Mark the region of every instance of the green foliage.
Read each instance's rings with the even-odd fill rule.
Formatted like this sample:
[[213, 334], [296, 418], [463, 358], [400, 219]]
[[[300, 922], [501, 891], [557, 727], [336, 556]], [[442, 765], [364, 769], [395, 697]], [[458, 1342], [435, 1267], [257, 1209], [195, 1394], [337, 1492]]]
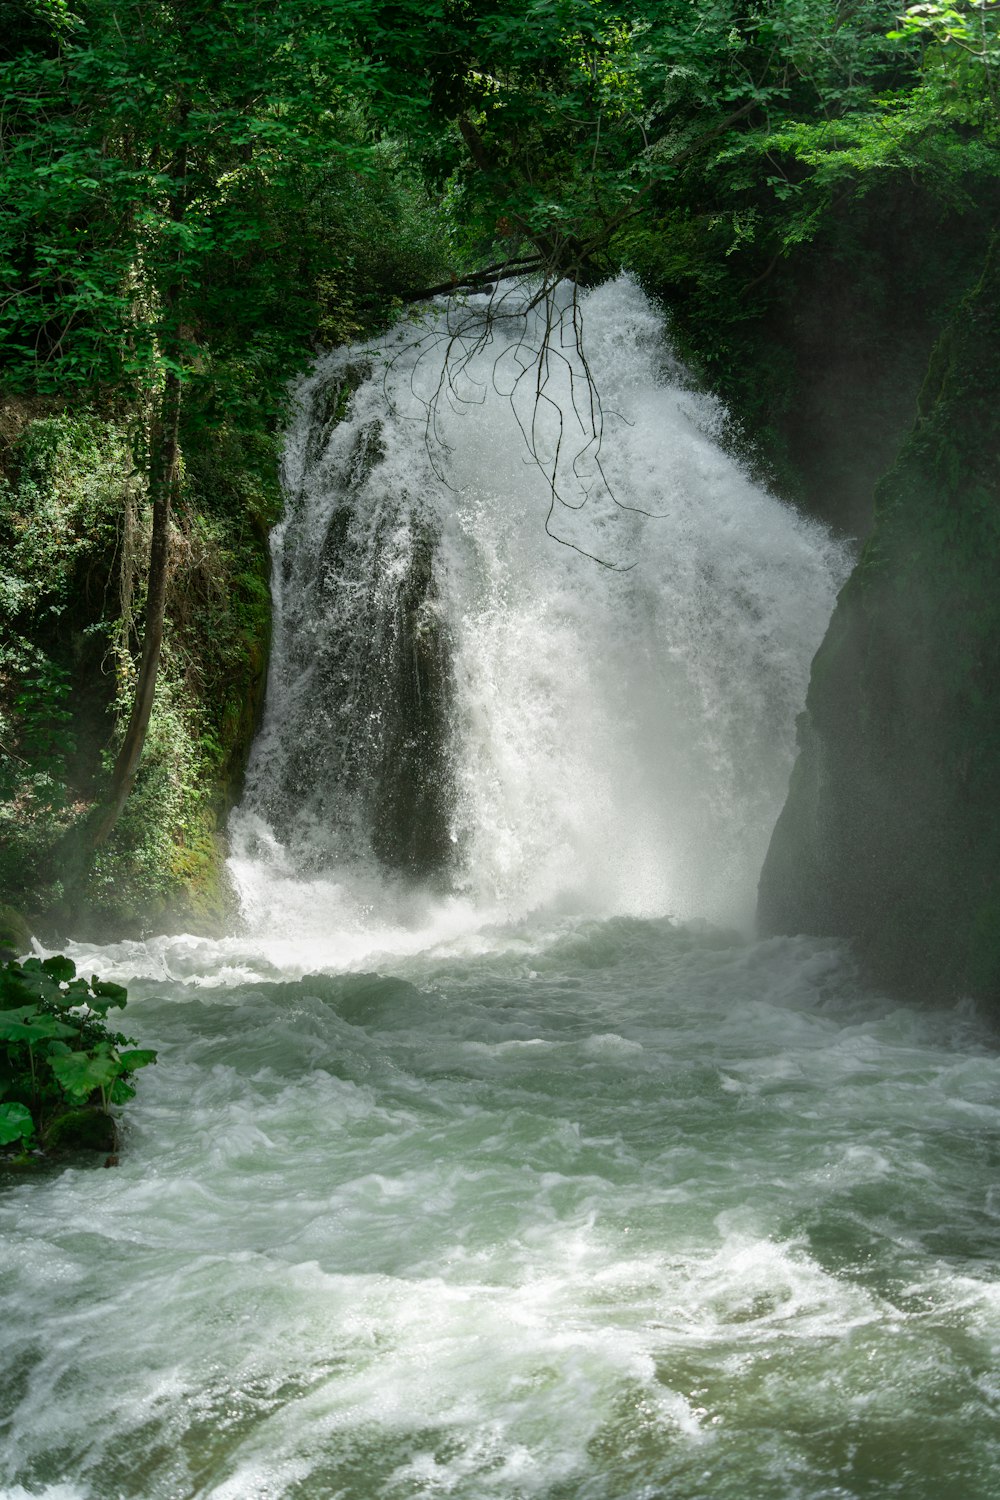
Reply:
[[[772, 0], [759, 7], [723, 0], [700, 4], [695, 25], [689, 0], [663, 0], [634, 9], [605, 0], [507, 0], [498, 10], [409, 2], [375, 20], [370, 106], [389, 120], [401, 119], [439, 176], [448, 157], [440, 143], [442, 121], [457, 120], [464, 145], [453, 154], [448, 202], [463, 221], [458, 232], [467, 252], [517, 248], [526, 239], [558, 269], [586, 274], [614, 267], [614, 235], [623, 225], [678, 200], [712, 195], [731, 213], [727, 195], [760, 191], [769, 211], [786, 220], [789, 239], [804, 236], [816, 205], [798, 202], [807, 175], [795, 161], [774, 152], [771, 141], [780, 130], [806, 124], [835, 137], [840, 122], [877, 113], [881, 96], [917, 80], [919, 53], [906, 39], [888, 35], [897, 13], [891, 0], [845, 10], [822, 0]], [[413, 87], [413, 57], [424, 58], [429, 87], [422, 107]], [[736, 227], [750, 222], [741, 208]]]
[[[113, 835], [98, 854], [84, 890], [89, 909], [110, 924], [160, 922], [171, 908], [187, 906], [189, 927], [200, 920], [221, 920], [223, 896], [219, 889], [218, 853], [213, 841], [219, 804], [219, 746], [211, 731], [212, 703], [203, 701], [184, 683], [175, 654], [167, 653], [136, 785]], [[203, 647], [202, 660], [211, 654]]]
[[29, 1109], [23, 1104], [0, 1103], [0, 1148], [19, 1143], [24, 1149], [31, 1146], [35, 1133], [35, 1126]]
[[984, 101], [995, 117], [997, 109], [997, 73], [1000, 68], [1000, 3], [996, 0], [924, 0], [908, 6], [900, 20], [899, 29], [889, 34], [892, 39], [916, 38], [928, 45], [927, 60], [928, 85], [940, 104], [951, 115], [981, 118]]
[[[263, 8], [246, 0], [227, 0], [223, 6], [184, 3], [124, 5], [121, 0], [92, 0], [76, 14], [48, 14], [48, 27], [0, 66], [0, 81], [9, 104], [0, 154], [0, 277], [14, 292], [0, 301], [0, 341], [12, 383], [63, 391], [70, 384], [154, 390], [167, 369], [196, 382], [206, 377], [205, 353], [236, 346], [271, 366], [265, 389], [276, 394], [316, 325], [317, 284], [350, 270], [352, 244], [337, 246], [340, 231], [359, 245], [351, 209], [375, 212], [364, 183], [387, 184], [386, 150], [373, 145], [358, 109], [368, 70], [353, 41], [364, 6], [283, 0]], [[373, 216], [384, 226], [394, 217], [385, 207]]]
[[111, 1106], [124, 1104], [135, 1095], [134, 1073], [156, 1060], [156, 1052], [135, 1047], [134, 1039], [108, 1029], [108, 1011], [125, 1008], [127, 993], [123, 987], [110, 982], [78, 977], [72, 960], [59, 956], [2, 964], [0, 974], [0, 1148], [20, 1148], [97, 1140], [90, 1117], [96, 1112], [107, 1116]]
[[92, 596], [105, 584], [104, 559], [117, 538], [123, 503], [135, 466], [130, 435], [124, 422], [110, 422], [91, 411], [72, 413], [66, 411], [29, 420], [0, 454], [0, 539], [3, 543], [2, 574], [13, 618], [31, 626], [35, 634], [70, 605], [79, 611], [81, 591]]
[[[65, 880], [58, 842], [92, 802], [102, 774], [99, 754], [127, 713], [134, 669], [134, 623], [144, 608], [142, 557], [148, 542], [140, 508], [145, 481], [135, 472], [126, 424], [86, 410], [32, 417], [14, 402], [0, 413], [12, 435], [0, 453], [0, 543], [12, 607], [0, 614], [0, 886], [33, 914], [61, 905]], [[227, 364], [228, 391], [238, 391], [229, 412], [221, 405], [219, 385], [200, 387], [184, 433], [187, 461], [174, 537], [163, 680], [132, 808], [95, 872], [86, 895], [96, 911], [117, 928], [155, 921], [189, 891], [199, 910], [190, 920], [219, 921], [224, 903], [214, 826], [233, 795], [260, 707], [270, 621], [267, 531], [279, 513], [278, 444], [270, 416], [253, 403], [264, 379], [256, 365], [235, 355]]]
[[92, 0], [79, 14], [42, 6], [17, 55], [0, 65], [12, 107], [0, 157], [0, 258], [16, 291], [0, 307], [12, 376], [37, 385], [105, 382], [151, 389], [167, 368], [229, 400], [227, 377], [234, 360], [266, 370], [259, 396], [272, 404], [311, 331], [342, 340], [390, 315], [397, 296], [439, 268], [442, 241], [404, 160], [418, 165], [443, 200], [453, 254], [464, 264], [533, 247], [550, 269], [590, 277], [618, 267], [630, 227], [686, 212], [707, 229], [698, 244], [702, 258], [735, 257], [751, 283], [769, 261], [817, 238], [841, 196], [903, 172], [971, 202], [978, 178], [996, 176], [990, 121], [997, 0], [949, 0], [910, 7], [900, 24], [894, 0], [846, 8], [821, 0], [707, 0], [693, 25], [690, 0], [651, 0], [636, 10], [609, 0], [503, 0], [491, 7], [422, 0], [280, 3], [122, 5], [121, 0]]
[[[122, 555], [136, 481], [126, 427], [87, 411], [35, 416], [12, 402], [4, 412], [13, 434], [0, 452], [0, 583], [7, 607], [0, 612], [0, 883], [12, 895], [45, 887], [51, 900], [60, 895], [57, 872], [44, 873], [42, 851], [67, 828], [79, 798], [78, 759], [95, 735], [94, 718], [101, 716], [100, 671], [118, 594], [110, 576], [116, 552]], [[84, 672], [95, 686], [81, 687]]]
[[70, 727], [74, 717], [66, 705], [70, 690], [69, 672], [52, 661], [39, 656], [32, 669], [20, 681], [13, 705], [20, 722], [19, 743], [27, 758], [54, 783], [65, 780], [67, 761], [75, 748], [75, 741]]

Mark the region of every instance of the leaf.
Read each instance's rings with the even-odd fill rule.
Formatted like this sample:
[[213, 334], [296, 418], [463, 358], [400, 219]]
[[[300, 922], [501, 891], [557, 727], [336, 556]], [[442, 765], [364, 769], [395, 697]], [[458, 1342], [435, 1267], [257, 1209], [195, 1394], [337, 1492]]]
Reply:
[[74, 1099], [86, 1100], [98, 1089], [107, 1087], [121, 1072], [121, 1065], [109, 1048], [102, 1046], [91, 1053], [76, 1052], [65, 1055], [50, 1056], [48, 1060], [64, 1092]]
[[22, 1022], [40, 1013], [37, 1004], [32, 1003], [6, 1009], [0, 1015], [0, 1029], [8, 1022]]
[[13, 964], [7, 964], [0, 971], [0, 1010], [8, 1011], [23, 1005], [26, 1000], [32, 998], [33, 990], [20, 971], [20, 966]]
[[44, 960], [41, 966], [44, 972], [59, 982], [67, 982], [75, 979], [76, 971], [74, 962], [70, 959], [61, 955], [55, 955]]
[[107, 981], [100, 981], [96, 976], [92, 976], [90, 986], [92, 997], [90, 1001], [91, 1008], [103, 1016], [110, 1007], [124, 1008], [127, 1000], [127, 989], [123, 986]]
[[[10, 994], [26, 998], [43, 999], [58, 1003], [62, 994], [59, 981], [46, 971], [38, 959], [26, 959], [22, 965], [10, 964], [6, 966], [3, 989], [5, 1001]], [[3, 1008], [10, 1009], [9, 1002]]]
[[31, 1045], [40, 1040], [78, 1035], [77, 1028], [69, 1026], [42, 1012], [37, 1011], [35, 1007], [23, 1007], [18, 1010], [0, 1013], [0, 1042], [19, 1043]]
[[25, 1105], [18, 1103], [0, 1104], [0, 1145], [8, 1145], [20, 1140], [27, 1143], [34, 1134], [35, 1127], [30, 1112]]
[[119, 1077], [111, 1084], [108, 1094], [110, 1102], [116, 1105], [123, 1105], [136, 1096], [136, 1090], [135, 1085], [129, 1081], [128, 1077]]
[[120, 1061], [125, 1070], [130, 1073], [150, 1064], [157, 1063], [157, 1051], [150, 1049], [135, 1049], [120, 1053]]

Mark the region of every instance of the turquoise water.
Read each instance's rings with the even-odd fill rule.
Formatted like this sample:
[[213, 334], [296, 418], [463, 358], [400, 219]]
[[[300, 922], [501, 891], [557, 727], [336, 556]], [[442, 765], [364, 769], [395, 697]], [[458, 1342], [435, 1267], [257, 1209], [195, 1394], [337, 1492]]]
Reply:
[[[840, 950], [806, 939], [757, 943], [708, 928], [648, 920], [566, 921], [469, 935], [356, 972], [232, 983], [232, 943], [202, 984], [150, 978], [133, 984], [134, 1029], [161, 1052], [132, 1109], [118, 1169], [63, 1169], [0, 1194], [3, 1336], [0, 1357], [0, 1493], [4, 1500], [415, 1500], [420, 1497], [568, 1500], [993, 1499], [1000, 1490], [1000, 1194], [995, 1185], [1000, 1067], [991, 1035], [964, 1009], [921, 1013], [867, 994]], [[160, 948], [159, 968], [181, 970], [195, 946], [177, 940]], [[104, 969], [137, 967], [137, 949], [105, 952]]]

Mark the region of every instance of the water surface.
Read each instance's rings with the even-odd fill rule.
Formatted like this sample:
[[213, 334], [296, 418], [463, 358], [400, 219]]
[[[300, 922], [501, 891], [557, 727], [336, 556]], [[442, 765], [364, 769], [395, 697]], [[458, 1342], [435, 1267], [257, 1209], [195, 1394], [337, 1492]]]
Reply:
[[[160, 1048], [160, 1065], [143, 1076], [117, 1170], [64, 1169], [1, 1194], [3, 1500], [406, 1500], [434, 1496], [604, 1500], [995, 1496], [1000, 1485], [997, 1354], [1000, 1331], [997, 1062], [991, 1038], [963, 1011], [922, 1014], [865, 994], [841, 951], [809, 940], [752, 941], [704, 928], [622, 918], [489, 933], [354, 972], [218, 986], [148, 979], [133, 986], [134, 1028]], [[183, 941], [159, 946], [160, 969], [181, 965]]]

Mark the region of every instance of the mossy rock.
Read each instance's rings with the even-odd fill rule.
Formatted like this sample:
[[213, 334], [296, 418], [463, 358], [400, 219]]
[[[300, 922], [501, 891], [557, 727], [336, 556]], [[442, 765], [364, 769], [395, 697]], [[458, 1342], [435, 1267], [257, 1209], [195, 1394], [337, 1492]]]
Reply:
[[46, 1154], [62, 1154], [73, 1151], [93, 1151], [107, 1154], [117, 1152], [119, 1143], [117, 1126], [114, 1117], [98, 1106], [87, 1107], [68, 1110], [56, 1116], [47, 1126], [42, 1139], [42, 1145]]
[[0, 962], [4, 962], [12, 958], [16, 958], [31, 951], [32, 931], [24, 917], [12, 907], [0, 903]]
[[67, 1110], [56, 1116], [49, 1124], [43, 1134], [39, 1149], [0, 1151], [0, 1178], [34, 1176], [64, 1167], [68, 1162], [78, 1159], [80, 1165], [117, 1166], [121, 1135], [115, 1118], [98, 1105]]

